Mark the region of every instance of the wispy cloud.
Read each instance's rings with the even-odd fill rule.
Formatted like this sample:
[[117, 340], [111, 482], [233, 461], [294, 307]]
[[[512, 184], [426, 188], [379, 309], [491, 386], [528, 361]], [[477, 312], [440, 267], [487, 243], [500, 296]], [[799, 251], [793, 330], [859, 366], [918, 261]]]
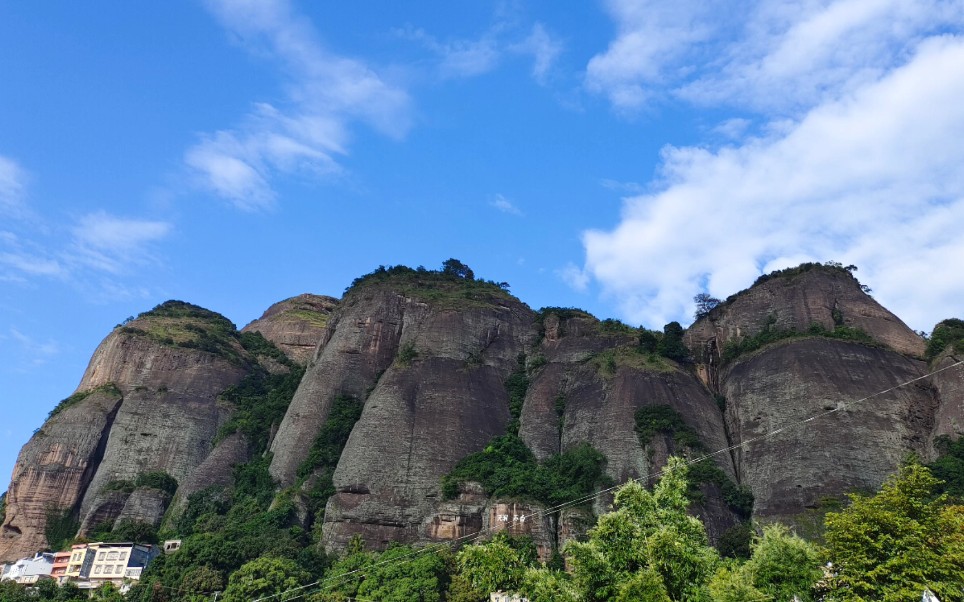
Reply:
[[271, 181], [279, 174], [305, 174], [316, 176], [334, 173], [339, 170], [336, 156], [347, 154], [351, 123], [361, 122], [390, 137], [398, 138], [405, 135], [411, 124], [409, 96], [404, 90], [387, 82], [374, 70], [363, 62], [331, 53], [322, 46], [310, 23], [283, 0], [234, 2], [226, 0], [212, 0], [206, 4], [225, 28], [252, 52], [279, 62], [286, 77], [286, 95], [280, 106], [264, 102], [255, 103], [252, 111], [234, 128], [203, 135], [200, 142], [186, 152], [185, 161], [202, 185], [242, 210], [255, 211], [271, 207], [276, 200]]
[[866, 83], [844, 86], [836, 98], [820, 102], [796, 120], [783, 122], [766, 136], [716, 150], [694, 147], [665, 149], [660, 190], [626, 200], [620, 223], [613, 230], [585, 232], [586, 272], [620, 303], [623, 314], [630, 320], [654, 326], [691, 315], [691, 297], [705, 287], [713, 295], [724, 296], [749, 285], [758, 274], [806, 260], [836, 260], [859, 265], [861, 279], [872, 286], [879, 300], [916, 328], [928, 330], [937, 319], [959, 314], [964, 291], [964, 278], [951, 267], [964, 263], [964, 241], [959, 232], [964, 216], [964, 102], [964, 37], [942, 34], [919, 42], [905, 63]]
[[438, 75], [441, 79], [475, 77], [495, 70], [507, 56], [531, 56], [533, 62], [531, 73], [534, 80], [544, 86], [556, 61], [563, 50], [563, 42], [548, 31], [542, 23], [534, 23], [529, 31], [521, 30], [515, 20], [502, 13], [500, 18], [476, 38], [460, 38], [441, 40], [421, 28], [410, 27], [398, 29], [394, 32], [401, 38], [416, 42], [435, 55]]
[[768, 113], [793, 114], [825, 101], [830, 101], [876, 80], [889, 70], [908, 59], [908, 52], [924, 38], [964, 24], [964, 7], [959, 1], [927, 0], [908, 2], [901, 0], [837, 0], [815, 3], [758, 2], [750, 12], [739, 37], [725, 44], [719, 68], [705, 72], [680, 87], [681, 97], [703, 104], [730, 103]]
[[586, 84], [589, 90], [605, 95], [616, 109], [626, 111], [638, 109], [649, 101], [658, 89], [678, 80], [686, 70], [686, 59], [699, 51], [700, 45], [710, 40], [719, 23], [731, 12], [721, 9], [722, 2], [708, 2], [701, 0], [681, 0], [677, 2], [657, 2], [646, 0], [608, 0], [605, 4], [617, 28], [617, 33], [605, 52], [593, 56], [587, 65]]
[[964, 9], [958, 0], [922, 0], [914, 3], [901, 0], [828, 0], [817, 2], [790, 2], [759, 0], [752, 2], [683, 0], [672, 4], [647, 0], [609, 0], [605, 5], [618, 31], [606, 51], [593, 56], [587, 65], [585, 84], [589, 90], [606, 96], [617, 111], [635, 111], [655, 98], [677, 97], [703, 105], [729, 104], [766, 113], [800, 115], [819, 102], [830, 101], [873, 81], [904, 60], [922, 38], [964, 25]]
[[490, 203], [491, 206], [504, 213], [517, 216], [522, 216], [523, 212], [507, 198], [500, 194], [497, 194]]
[[19, 345], [21, 352], [19, 355], [21, 364], [20, 369], [26, 369], [39, 367], [47, 363], [61, 352], [61, 345], [57, 342], [51, 339], [41, 342], [23, 333], [16, 328], [10, 328], [9, 332], [9, 336], [15, 343]]
[[537, 22], [533, 26], [530, 35], [513, 49], [518, 52], [531, 55], [533, 59], [533, 65], [531, 71], [533, 79], [541, 85], [545, 85], [553, 66], [563, 50], [563, 44], [559, 39], [549, 33], [543, 24]]
[[118, 217], [101, 211], [82, 216], [72, 230], [73, 239], [71, 247], [73, 259], [87, 266], [113, 274], [121, 273], [131, 267], [152, 261], [151, 245], [165, 238], [173, 228], [169, 222]]
[[25, 209], [23, 202], [26, 174], [16, 161], [0, 155], [0, 216], [11, 218], [18, 218], [23, 216]]

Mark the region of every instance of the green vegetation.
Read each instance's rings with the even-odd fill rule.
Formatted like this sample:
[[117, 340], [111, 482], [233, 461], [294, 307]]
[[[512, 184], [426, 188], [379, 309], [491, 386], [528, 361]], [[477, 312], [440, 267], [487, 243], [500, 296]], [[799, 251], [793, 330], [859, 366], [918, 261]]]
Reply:
[[198, 583], [227, 582], [229, 577], [247, 563], [264, 556], [292, 560], [316, 579], [328, 565], [328, 560], [317, 548], [306, 530], [298, 526], [295, 520], [295, 507], [291, 499], [283, 496], [275, 498], [275, 485], [268, 472], [271, 454], [265, 454], [246, 464], [236, 467], [234, 471], [234, 486], [230, 488], [212, 487], [191, 495], [183, 512], [173, 522], [174, 529], [159, 534], [162, 539], [177, 535], [183, 541], [177, 554], [160, 556], [151, 563], [139, 584], [132, 589], [127, 599], [144, 602], [157, 601], [154, 584], [163, 591], [181, 590], [185, 595], [210, 594], [214, 590], [198, 591]]
[[52, 409], [48, 415], [47, 420], [52, 418], [64, 410], [83, 401], [95, 393], [103, 393], [110, 396], [120, 396], [121, 392], [114, 383], [107, 383], [98, 387], [84, 391], [80, 391], [62, 400]]
[[815, 600], [814, 587], [823, 574], [820, 565], [820, 552], [818, 548], [790, 532], [786, 527], [778, 524], [763, 526], [762, 536], [754, 536], [749, 558], [744, 564], [730, 563], [719, 567], [707, 587], [714, 602], [746, 602], [752, 600], [791, 600], [798, 599], [802, 602], [811, 602]]
[[775, 317], [771, 315], [758, 334], [727, 342], [723, 349], [722, 358], [724, 363], [732, 361], [738, 357], [756, 350], [775, 342], [794, 338], [813, 337], [819, 337], [850, 341], [873, 347], [883, 346], [874, 340], [871, 336], [859, 328], [840, 325], [835, 326], [833, 330], [828, 330], [821, 325], [813, 322], [806, 331], [800, 331], [775, 327]]
[[401, 346], [396, 356], [395, 360], [398, 366], [403, 367], [408, 367], [419, 355], [417, 350], [415, 347], [414, 342], [410, 341]]
[[70, 508], [65, 509], [51, 508], [47, 508], [44, 534], [51, 550], [61, 550], [66, 548], [74, 538], [80, 526], [80, 522]]
[[[91, 598], [86, 590], [82, 590], [72, 583], [66, 583], [59, 585], [53, 579], [43, 579], [30, 586], [16, 583], [11, 580], [0, 581], [0, 602], [90, 602]], [[104, 600], [107, 598], [99, 597], [94, 600]], [[110, 598], [114, 601], [118, 598]]]
[[285, 312], [285, 315], [307, 323], [318, 328], [325, 328], [329, 320], [329, 314], [307, 309], [295, 309]]
[[450, 499], [457, 495], [460, 483], [475, 481], [481, 483], [488, 494], [493, 497], [527, 499], [551, 506], [592, 493], [598, 488], [609, 484], [604, 472], [605, 457], [588, 444], [582, 444], [564, 452], [553, 456], [540, 464], [525, 443], [516, 434], [507, 434], [493, 439], [483, 451], [464, 457], [442, 481], [443, 496]]
[[300, 567], [294, 560], [264, 556], [248, 562], [230, 576], [227, 587], [224, 591], [223, 602], [246, 602], [268, 596], [275, 596], [285, 591], [307, 584], [311, 578], [311, 574]]
[[219, 314], [192, 304], [171, 299], [146, 312], [142, 313], [131, 323], [120, 327], [120, 332], [148, 337], [154, 341], [165, 345], [202, 350], [225, 358], [234, 363], [243, 364], [239, 335], [234, 324]]
[[451, 308], [500, 304], [513, 298], [507, 291], [508, 284], [485, 280], [476, 279], [472, 270], [457, 260], [452, 259], [445, 261], [441, 270], [429, 270], [421, 266], [415, 269], [405, 266], [381, 266], [372, 272], [355, 279], [346, 291], [346, 295], [355, 293], [373, 286], [385, 286], [400, 294], [411, 297], [438, 307]]
[[163, 471], [150, 471], [139, 475], [136, 479], [134, 485], [139, 488], [143, 487], [161, 490], [173, 496], [177, 489], [178, 484], [176, 479]]
[[931, 360], [935, 358], [943, 352], [948, 347], [952, 348], [955, 353], [964, 353], [964, 320], [956, 319], [946, 319], [937, 324], [931, 334], [928, 340], [925, 355], [926, 359]]
[[678, 458], [671, 458], [661, 479], [651, 492], [634, 480], [621, 487], [616, 493], [613, 512], [600, 517], [587, 542], [570, 542], [564, 550], [572, 567], [571, 582], [584, 600], [700, 600], [706, 597], [700, 594], [720, 560], [709, 544], [702, 523], [687, 513], [685, 462]]
[[152, 524], [139, 521], [123, 520], [115, 528], [112, 522], [107, 522], [96, 526], [84, 539], [91, 541], [125, 541], [138, 543], [157, 544], [159, 540], [157, 530]]
[[[655, 435], [662, 434], [672, 438], [677, 448], [677, 453], [683, 453], [689, 456], [705, 454], [706, 450], [697, 433], [685, 422], [680, 414], [668, 405], [643, 406], [635, 414], [636, 432], [642, 445], [647, 446]], [[702, 502], [703, 496], [699, 486], [712, 484], [720, 488], [724, 501], [733, 512], [744, 519], [748, 519], [752, 513], [753, 501], [752, 493], [748, 488], [735, 484], [710, 457], [690, 465], [688, 497], [692, 502]]]
[[332, 480], [335, 469], [354, 426], [362, 414], [363, 406], [361, 401], [351, 396], [339, 395], [334, 399], [326, 421], [319, 432], [307, 456], [298, 469], [299, 485], [308, 482], [307, 494], [309, 499], [309, 509], [316, 522], [322, 519], [325, 506], [329, 497], [336, 492]]
[[959, 600], [964, 584], [964, 506], [948, 505], [946, 495], [937, 495], [939, 482], [925, 466], [911, 462], [886, 481], [878, 494], [872, 496], [850, 495], [850, 506], [839, 513], [829, 513], [826, 518], [826, 552], [835, 569], [830, 585], [830, 596], [836, 601], [882, 600], [886, 602], [919, 599], [924, 587], [928, 587], [942, 600]]
[[287, 357], [274, 345], [268, 341], [258, 332], [239, 333], [231, 321], [217, 313], [186, 302], [171, 299], [140, 315], [134, 320], [119, 326], [119, 332], [145, 337], [163, 345], [201, 350], [221, 357], [237, 365], [244, 366], [251, 364], [249, 357], [267, 357], [287, 366], [291, 364]]
[[295, 393], [304, 373], [303, 367], [290, 364], [288, 373], [273, 374], [256, 366], [239, 384], [224, 391], [221, 395], [222, 399], [231, 403], [237, 408], [231, 419], [220, 429], [217, 439], [220, 440], [236, 431], [245, 435], [259, 453], [266, 449], [268, 441], [268, 434], [272, 426], [280, 423]]
[[505, 382], [505, 386], [508, 394], [511, 419], [506, 431], [517, 435], [520, 425], [521, 413], [530, 382], [527, 371], [525, 354], [520, 354], [517, 359], [518, 366], [516, 370], [509, 376]]
[[854, 280], [857, 280], [853, 273], [858, 270], [856, 266], [850, 265], [845, 267], [838, 262], [833, 261], [829, 261], [824, 263], [816, 262], [809, 262], [803, 263], [797, 266], [778, 270], [760, 276], [754, 281], [753, 287], [775, 278], [792, 279], [802, 274], [812, 271], [826, 271], [848, 276]]
[[935, 443], [940, 455], [934, 462], [927, 466], [936, 478], [942, 481], [938, 486], [938, 490], [960, 501], [964, 501], [964, 436], [959, 435], [955, 440], [945, 435], [937, 438]]

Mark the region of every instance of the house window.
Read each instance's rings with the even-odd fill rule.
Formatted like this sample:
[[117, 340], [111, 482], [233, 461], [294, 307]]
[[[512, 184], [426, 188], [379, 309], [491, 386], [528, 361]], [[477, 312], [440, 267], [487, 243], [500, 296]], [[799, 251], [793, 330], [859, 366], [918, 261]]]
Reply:
[[117, 565], [115, 568], [115, 574], [122, 574], [124, 571], [124, 566], [122, 565]]
[[105, 558], [105, 552], [100, 552], [98, 555], [97, 560], [99, 561], [103, 561]]
[[119, 559], [121, 560], [125, 560], [127, 555], [127, 552], [121, 552]]
[[110, 552], [107, 557], [107, 560], [117, 560], [118, 556], [118, 554], [115, 550], [114, 552]]
[[102, 566], [98, 565], [94, 567], [94, 574], [100, 574], [101, 572]]

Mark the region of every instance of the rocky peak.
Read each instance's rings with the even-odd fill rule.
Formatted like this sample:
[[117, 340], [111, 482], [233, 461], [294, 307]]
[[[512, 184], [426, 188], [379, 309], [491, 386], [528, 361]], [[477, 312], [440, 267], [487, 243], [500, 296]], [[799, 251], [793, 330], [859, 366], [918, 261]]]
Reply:
[[303, 365], [307, 364], [320, 340], [331, 314], [338, 305], [339, 301], [333, 297], [309, 294], [306, 293], [280, 301], [269, 307], [259, 319], [253, 321], [244, 327], [240, 332], [260, 332], [265, 338], [273, 343], [292, 360]]
[[694, 351], [698, 362], [706, 364], [717, 362], [728, 344], [758, 337], [763, 331], [803, 333], [809, 331], [828, 333], [849, 329], [855, 334], [862, 333], [872, 340], [902, 354], [913, 357], [923, 357], [926, 342], [898, 318], [874, 300], [849, 269], [833, 264], [808, 263], [762, 276], [750, 288], [732, 296], [695, 322], [688, 330], [684, 339], [688, 347]]

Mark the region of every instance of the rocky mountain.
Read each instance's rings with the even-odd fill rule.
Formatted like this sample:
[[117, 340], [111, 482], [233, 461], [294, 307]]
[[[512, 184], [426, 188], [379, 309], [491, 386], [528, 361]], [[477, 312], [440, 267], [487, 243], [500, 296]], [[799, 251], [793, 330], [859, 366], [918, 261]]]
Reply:
[[180, 302], [168, 302], [115, 329], [97, 349], [75, 394], [60, 404], [20, 454], [8, 492], [0, 539], [0, 560], [19, 557], [71, 536], [127, 522], [172, 529], [195, 493], [235, 487], [236, 467], [262, 461], [279, 497], [296, 503], [295, 522], [318, 533], [317, 541], [328, 550], [343, 549], [355, 535], [378, 549], [391, 542], [449, 541], [491, 528], [532, 535], [543, 558], [583, 530], [610, 502], [605, 495], [558, 507], [558, 495], [577, 480], [590, 490], [634, 478], [653, 479], [671, 454], [694, 459], [724, 449], [693, 468], [692, 511], [703, 519], [714, 542], [750, 517], [802, 522], [847, 492], [876, 488], [909, 451], [933, 459], [936, 437], [964, 432], [964, 370], [953, 369], [924, 377], [959, 360], [952, 345], [926, 359], [925, 341], [867, 294], [850, 270], [837, 265], [808, 264], [762, 277], [754, 286], [712, 307], [685, 331], [673, 322], [659, 332], [638, 329], [569, 308], [531, 309], [498, 284], [475, 279], [469, 268], [451, 259], [441, 271], [385, 267], [358, 279], [340, 300], [306, 294], [277, 303], [241, 331], [219, 314]]

